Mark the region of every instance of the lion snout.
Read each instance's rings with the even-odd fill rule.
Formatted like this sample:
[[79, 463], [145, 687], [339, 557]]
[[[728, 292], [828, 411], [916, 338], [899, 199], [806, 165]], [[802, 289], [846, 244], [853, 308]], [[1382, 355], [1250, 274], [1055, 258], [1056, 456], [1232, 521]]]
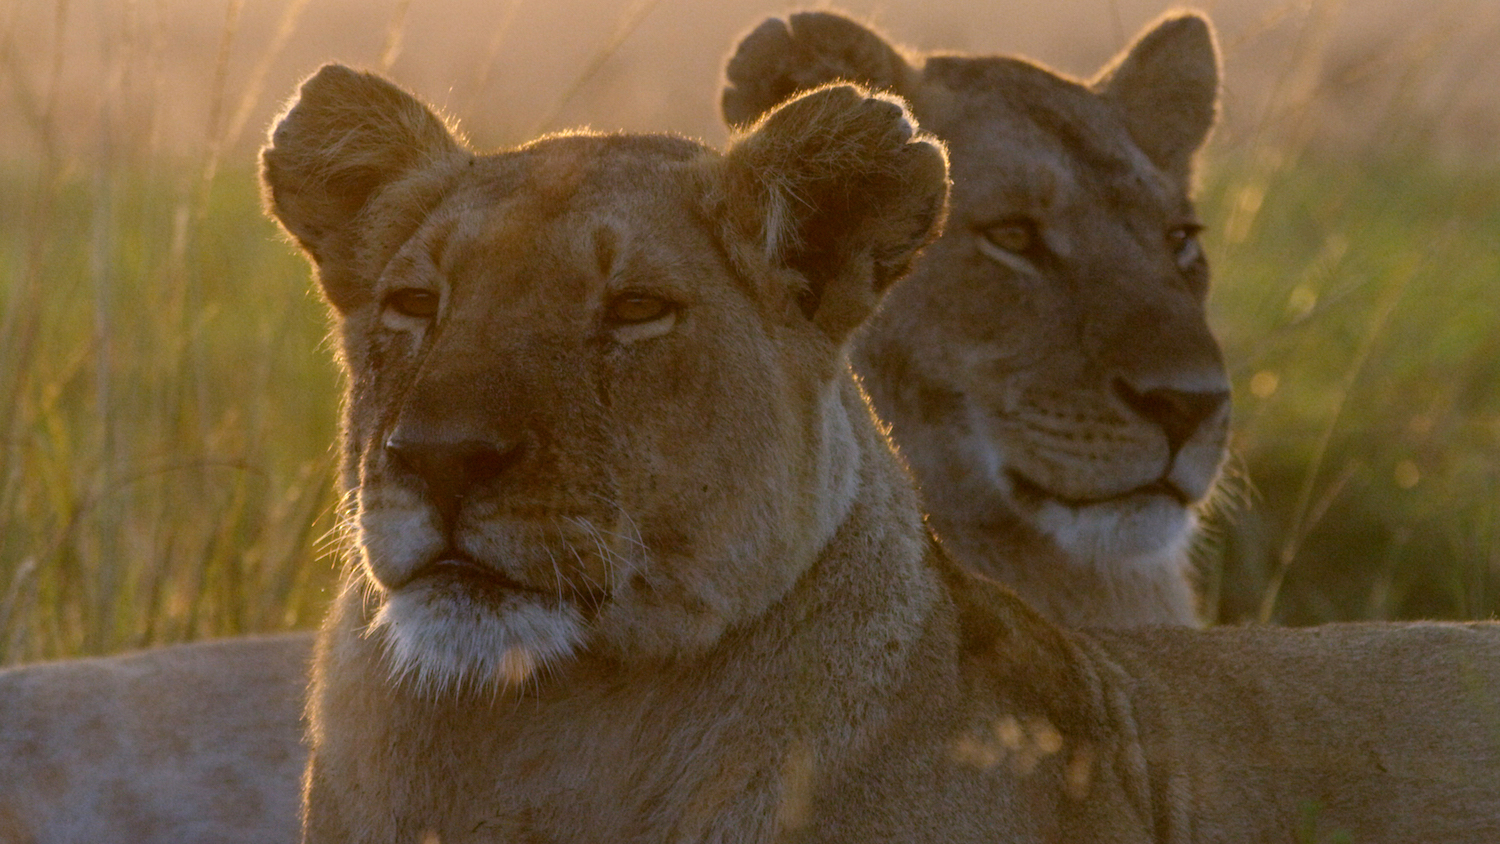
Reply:
[[1175, 456], [1188, 441], [1210, 426], [1222, 427], [1226, 421], [1230, 398], [1227, 382], [1223, 387], [1203, 390], [1186, 390], [1167, 387], [1141, 387], [1124, 378], [1116, 376], [1112, 384], [1114, 392], [1126, 406], [1144, 421], [1159, 428], [1165, 436], [1171, 453]]
[[419, 479], [425, 487], [432, 503], [439, 513], [442, 523], [451, 529], [455, 522], [461, 503], [475, 488], [493, 483], [517, 462], [524, 449], [522, 437], [476, 436], [473, 432], [420, 430], [403, 424], [387, 439], [384, 448], [393, 466]]

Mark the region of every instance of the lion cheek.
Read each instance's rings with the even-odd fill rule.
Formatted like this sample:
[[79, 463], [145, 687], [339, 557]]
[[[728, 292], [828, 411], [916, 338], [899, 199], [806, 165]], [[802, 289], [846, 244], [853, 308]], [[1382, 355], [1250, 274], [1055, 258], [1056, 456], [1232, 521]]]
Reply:
[[[792, 553], [784, 537], [764, 526], [770, 524], [792, 524], [790, 517], [776, 522], [750, 516], [704, 518], [703, 510], [678, 522], [678, 528], [689, 527], [696, 538], [690, 541], [679, 531], [658, 533], [647, 530], [644, 541], [652, 549], [645, 564], [630, 577], [621, 581], [594, 622], [595, 638], [590, 641], [615, 657], [633, 660], [690, 657], [712, 649], [732, 626], [760, 616], [788, 592], [803, 570], [804, 554]], [[713, 538], [735, 536], [733, 543]]]
[[[361, 501], [357, 521], [356, 543], [365, 575], [385, 590], [394, 588], [408, 581], [417, 569], [440, 552], [444, 544], [443, 535], [430, 508], [424, 506], [412, 496], [403, 496], [412, 500], [402, 502], [394, 500], [404, 497], [387, 492], [370, 495], [363, 487], [360, 492]], [[375, 496], [385, 500], [378, 506], [365, 502]]]

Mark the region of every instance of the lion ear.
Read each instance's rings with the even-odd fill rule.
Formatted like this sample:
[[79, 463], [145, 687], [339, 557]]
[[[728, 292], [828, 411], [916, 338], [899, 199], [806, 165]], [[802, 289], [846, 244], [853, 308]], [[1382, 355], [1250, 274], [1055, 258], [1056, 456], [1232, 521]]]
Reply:
[[1191, 174], [1193, 156], [1206, 140], [1218, 114], [1219, 56], [1209, 20], [1195, 13], [1168, 17], [1149, 29], [1105, 68], [1092, 84], [1096, 91], [1122, 108], [1132, 138], [1158, 167], [1186, 183]]
[[726, 83], [721, 99], [722, 115], [731, 126], [746, 126], [795, 94], [833, 82], [853, 82], [870, 89], [909, 97], [911, 77], [915, 72], [895, 48], [881, 36], [843, 16], [824, 12], [801, 12], [784, 19], [769, 18], [742, 39], [726, 66]]
[[329, 63], [304, 82], [295, 101], [275, 125], [262, 157], [262, 178], [271, 212], [320, 266], [348, 258], [354, 243], [359, 213], [379, 190], [418, 168], [447, 157], [467, 155], [441, 120], [419, 100], [382, 78]]
[[716, 211], [726, 225], [731, 256], [752, 274], [758, 268], [791, 282], [779, 295], [794, 295], [803, 313], [839, 343], [870, 315], [886, 287], [905, 272], [918, 250], [937, 235], [946, 211], [948, 191], [946, 152], [938, 140], [917, 133], [916, 124], [902, 102], [887, 95], [874, 95], [852, 85], [833, 85], [799, 96], [779, 107], [733, 144], [723, 161]]

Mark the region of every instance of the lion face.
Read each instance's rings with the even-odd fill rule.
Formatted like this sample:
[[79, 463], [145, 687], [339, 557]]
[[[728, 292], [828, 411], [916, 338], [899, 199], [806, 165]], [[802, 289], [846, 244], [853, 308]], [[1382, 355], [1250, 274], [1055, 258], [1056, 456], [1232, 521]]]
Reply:
[[[757, 495], [797, 484], [787, 452], [801, 450], [781, 397], [794, 388], [772, 353], [757, 304], [737, 285], [706, 224], [668, 227], [691, 216], [692, 196], [647, 184], [597, 163], [607, 142], [579, 137], [476, 163], [475, 173], [443, 198], [380, 274], [370, 306], [347, 318], [344, 343], [380, 354], [360, 360], [351, 401], [350, 430], [359, 463], [358, 548], [369, 579], [388, 595], [374, 621], [389, 631], [401, 665], [463, 665], [465, 654], [498, 655], [498, 668], [520, 674], [575, 649], [592, 627], [630, 627], [647, 604], [676, 615], [688, 638], [713, 637], [721, 625], [781, 590], [788, 574], [745, 564], [784, 547], [770, 531], [726, 541], [730, 524], [756, 524], [754, 506], [780, 511], [781, 501]], [[724, 592], [709, 587], [704, 576], [719, 568], [736, 569], [748, 588]], [[653, 153], [681, 158], [697, 151], [682, 145]], [[736, 443], [738, 454], [715, 454], [709, 444]]]
[[[277, 215], [312, 255], [334, 311], [349, 383], [345, 417], [345, 474], [370, 631], [384, 638], [393, 672], [437, 688], [523, 682], [538, 668], [583, 650], [656, 657], [705, 648], [732, 623], [756, 616], [785, 592], [828, 539], [852, 493], [856, 465], [847, 442], [841, 346], [847, 332], [833, 313], [850, 305], [840, 269], [873, 256], [902, 264], [927, 239], [942, 213], [945, 185], [941, 148], [916, 140], [900, 106], [841, 87], [820, 92], [753, 133], [722, 159], [693, 142], [663, 137], [563, 135], [495, 155], [472, 156], [403, 93], [378, 79], [331, 66], [309, 81], [266, 152], [266, 178]], [[808, 199], [863, 190], [892, 194], [891, 209], [829, 225], [784, 208], [780, 189]], [[829, 112], [845, 113], [844, 138], [817, 124]], [[848, 160], [806, 168], [832, 142]], [[822, 287], [807, 278], [814, 260], [834, 271]], [[867, 311], [876, 294], [867, 262], [863, 279]], [[349, 127], [350, 100], [369, 111]]]
[[943, 233], [858, 338], [854, 360], [873, 401], [920, 484], [938, 527], [977, 526], [1009, 536], [1011, 554], [1037, 541], [1059, 549], [1068, 560], [1092, 566], [1179, 557], [1191, 537], [1195, 507], [1209, 494], [1226, 448], [1229, 391], [1220, 351], [1206, 324], [1207, 269], [1188, 192], [1192, 158], [1212, 124], [1217, 96], [1216, 57], [1205, 22], [1192, 16], [1165, 21], [1088, 86], [1017, 59], [938, 56], [911, 63], [879, 36], [838, 15], [807, 13], [765, 23], [743, 41], [729, 66], [724, 108], [731, 122], [743, 120], [774, 98], [828, 78], [852, 79], [907, 96], [924, 126], [949, 144], [953, 183], [951, 216]]
[[[1022, 63], [957, 59], [928, 62], [926, 80], [944, 94], [935, 130], [951, 140], [954, 186], [950, 227], [862, 338], [856, 358], [880, 410], [886, 412], [928, 496], [947, 513], [951, 505], [1013, 513], [1078, 560], [1123, 559], [1150, 555], [1184, 542], [1192, 528], [1192, 507], [1209, 495], [1225, 447], [1229, 409], [1227, 376], [1203, 312], [1209, 273], [1196, 233], [1199, 226], [1183, 186], [1132, 142], [1120, 117], [1097, 94]], [[968, 467], [952, 473], [926, 471], [932, 457], [941, 465]]]

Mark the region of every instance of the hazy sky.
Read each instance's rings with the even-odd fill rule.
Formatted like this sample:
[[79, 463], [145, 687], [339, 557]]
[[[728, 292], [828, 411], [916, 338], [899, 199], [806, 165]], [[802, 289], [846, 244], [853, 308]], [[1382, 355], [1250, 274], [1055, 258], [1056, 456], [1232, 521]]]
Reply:
[[[716, 106], [721, 61], [739, 34], [788, 5], [760, 0], [333, 0], [9, 0], [0, 5], [0, 159], [26, 160], [44, 147], [79, 157], [125, 151], [200, 156], [212, 137], [228, 141], [227, 160], [249, 152], [298, 79], [327, 59], [386, 70], [402, 84], [453, 112], [480, 146], [520, 141], [540, 130], [586, 124], [602, 129], [669, 130], [720, 140]], [[1218, 25], [1226, 56], [1226, 116], [1219, 143], [1234, 144], [1263, 124], [1280, 133], [1315, 101], [1318, 133], [1366, 141], [1387, 134], [1392, 115], [1437, 135], [1442, 148], [1491, 156], [1500, 115], [1500, 5], [1489, 0], [1414, 3], [1410, 0], [1221, 0], [1202, 4]], [[1048, 0], [1041, 2], [868, 0], [841, 5], [913, 48], [1025, 54], [1072, 74], [1089, 75], [1162, 10], [1182, 5], [1168, 0]]]

